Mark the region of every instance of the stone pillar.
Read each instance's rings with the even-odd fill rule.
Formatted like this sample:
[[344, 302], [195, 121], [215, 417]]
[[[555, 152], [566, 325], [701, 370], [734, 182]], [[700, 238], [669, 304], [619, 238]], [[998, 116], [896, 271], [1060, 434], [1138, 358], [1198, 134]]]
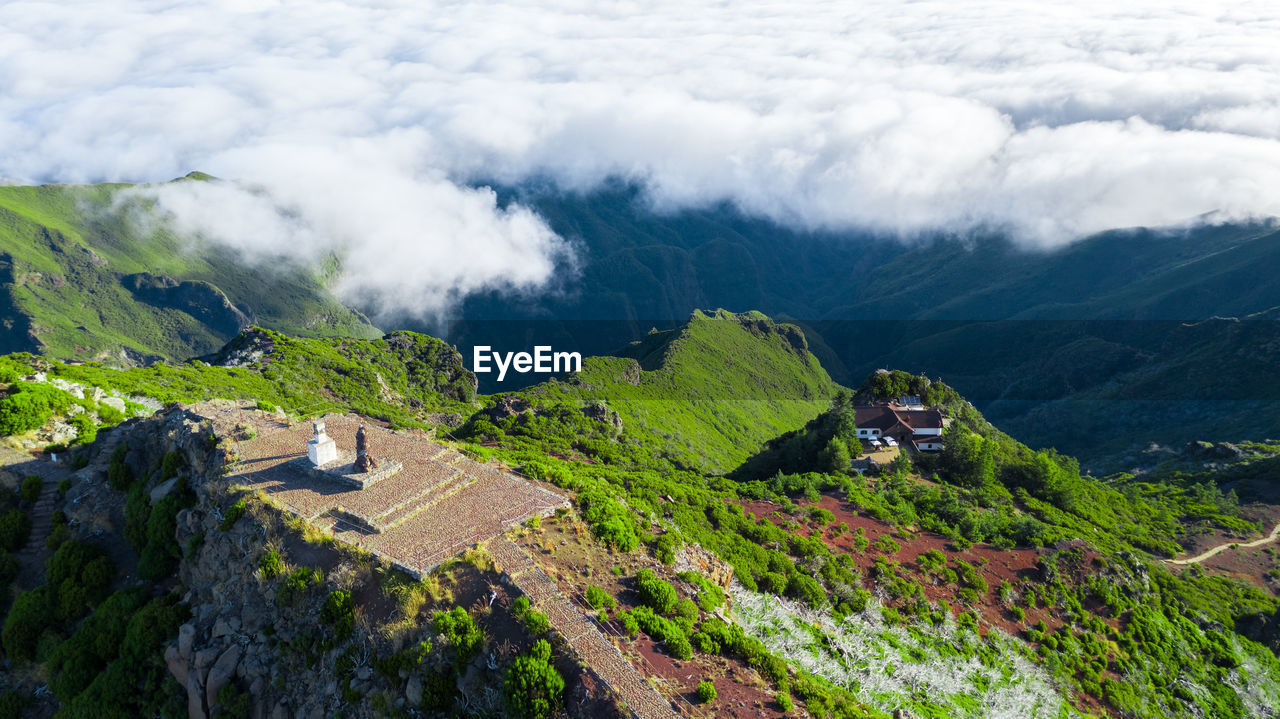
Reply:
[[307, 445], [308, 457], [314, 466], [321, 466], [335, 461], [338, 457], [336, 445], [334, 441], [326, 435], [325, 423], [321, 420], [313, 422], [313, 427], [315, 434], [314, 438], [308, 441]]

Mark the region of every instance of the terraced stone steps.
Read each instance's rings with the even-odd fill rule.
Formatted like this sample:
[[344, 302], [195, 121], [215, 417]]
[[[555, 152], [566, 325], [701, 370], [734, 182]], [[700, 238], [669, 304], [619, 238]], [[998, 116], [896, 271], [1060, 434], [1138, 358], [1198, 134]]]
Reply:
[[429, 509], [470, 484], [477, 479], [458, 471], [443, 482], [432, 486], [414, 497], [399, 504], [373, 520], [372, 524], [378, 531], [385, 531], [398, 525], [418, 514]]
[[560, 590], [555, 581], [541, 569], [525, 551], [505, 536], [497, 536], [489, 544], [489, 551], [495, 562], [495, 568], [506, 573], [511, 580], [547, 617], [552, 627], [561, 634], [583, 664], [619, 697], [638, 719], [675, 719], [681, 715], [622, 654], [591, 619], [583, 614]]

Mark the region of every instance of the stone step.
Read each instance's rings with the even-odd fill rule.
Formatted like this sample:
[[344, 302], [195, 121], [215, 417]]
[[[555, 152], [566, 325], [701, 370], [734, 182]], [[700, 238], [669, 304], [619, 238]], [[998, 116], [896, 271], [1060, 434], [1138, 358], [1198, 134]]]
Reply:
[[419, 497], [419, 501], [406, 503], [390, 512], [385, 513], [375, 520], [375, 524], [380, 531], [386, 531], [402, 523], [435, 505], [474, 482], [475, 478], [459, 472], [443, 482], [434, 486], [430, 490]]
[[438, 483], [420, 486], [415, 493], [403, 500], [388, 507], [372, 519], [371, 523], [375, 526], [380, 526], [384, 519], [396, 513], [409, 510], [417, 506], [420, 502], [425, 501], [435, 492], [453, 482], [459, 478], [460, 472], [455, 472]]

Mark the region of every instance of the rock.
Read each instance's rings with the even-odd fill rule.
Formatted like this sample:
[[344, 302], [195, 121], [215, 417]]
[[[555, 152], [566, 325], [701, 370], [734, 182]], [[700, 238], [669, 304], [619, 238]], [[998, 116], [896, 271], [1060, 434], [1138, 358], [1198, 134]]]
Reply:
[[190, 623], [182, 625], [179, 629], [177, 647], [180, 656], [189, 661], [192, 655], [195, 632], [195, 626]]
[[620, 433], [624, 427], [621, 419], [617, 412], [610, 409], [607, 405], [602, 402], [594, 402], [581, 410], [585, 416], [589, 418], [603, 423], [610, 426], [615, 433]]
[[420, 675], [416, 673], [409, 677], [405, 690], [405, 698], [410, 705], [417, 706], [421, 702], [423, 689]]
[[362, 681], [368, 681], [372, 677], [373, 671], [371, 667], [360, 667], [355, 672], [358, 679]]
[[232, 628], [227, 620], [220, 618], [214, 622], [211, 636], [217, 638], [226, 636], [232, 633]]
[[179, 478], [175, 477], [158, 485], [150, 492], [150, 503], [154, 504], [162, 499], [173, 491]]
[[195, 652], [193, 665], [203, 687], [210, 667], [218, 656], [219, 650], [213, 647], [206, 647]]
[[204, 706], [204, 695], [198, 671], [194, 668], [188, 671], [187, 679], [185, 683], [187, 691], [188, 701], [188, 711], [189, 719], [206, 719], [207, 715]]
[[525, 412], [529, 407], [528, 401], [520, 397], [514, 396], [506, 396], [501, 399], [490, 409], [489, 414], [492, 421], [496, 422], [507, 417]]
[[123, 414], [126, 413], [126, 405], [124, 400], [116, 397], [108, 396], [103, 398], [100, 403], [111, 407]]
[[230, 682], [234, 675], [242, 654], [242, 648], [237, 645], [232, 645], [222, 653], [209, 671], [205, 686], [205, 694], [211, 702], [215, 702], [219, 692]]
[[176, 680], [181, 684], [185, 684], [190, 670], [188, 659], [182, 656], [177, 645], [170, 645], [165, 651], [164, 658], [167, 667]]

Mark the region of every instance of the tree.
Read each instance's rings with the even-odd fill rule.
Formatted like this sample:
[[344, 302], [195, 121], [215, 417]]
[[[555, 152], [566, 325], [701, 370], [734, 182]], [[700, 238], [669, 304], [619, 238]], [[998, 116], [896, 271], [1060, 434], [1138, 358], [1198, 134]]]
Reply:
[[565, 686], [564, 679], [550, 663], [551, 647], [546, 640], [540, 639], [534, 645], [529, 655], [518, 657], [508, 671], [504, 684], [504, 696], [509, 710], [512, 715], [529, 719], [547, 719], [559, 705]]
[[848, 473], [851, 467], [851, 458], [849, 450], [843, 440], [838, 437], [833, 437], [828, 443], [823, 453], [822, 463], [826, 471], [833, 472]]

